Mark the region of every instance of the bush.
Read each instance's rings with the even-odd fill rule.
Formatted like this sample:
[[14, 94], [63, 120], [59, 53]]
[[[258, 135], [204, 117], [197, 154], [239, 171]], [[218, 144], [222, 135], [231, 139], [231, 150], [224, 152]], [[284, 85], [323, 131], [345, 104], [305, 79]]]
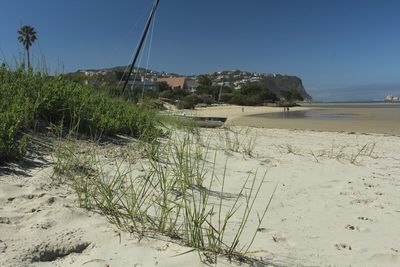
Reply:
[[166, 110], [165, 105], [164, 107], [164, 102], [159, 99], [146, 98], [140, 103], [141, 107], [147, 108], [145, 109], [157, 110], [161, 111]]
[[61, 124], [68, 130], [75, 130], [81, 133], [97, 138], [104, 135], [123, 134], [135, 137], [155, 138], [159, 132], [156, 127], [157, 123], [154, 112], [139, 108], [131, 102], [118, 98], [113, 98], [102, 92], [91, 87], [65, 80], [62, 76], [51, 77], [30, 71], [26, 72], [22, 69], [11, 71], [1, 67], [0, 72], [0, 161], [19, 159], [25, 152], [27, 140], [22, 133], [22, 129], [35, 129], [38, 124], [46, 126], [52, 124]]
[[182, 99], [183, 97], [187, 96], [187, 92], [183, 91], [185, 90], [177, 89], [167, 89], [169, 90], [165, 90], [161, 92], [160, 91], [159, 97], [161, 98], [165, 98], [169, 99], [174, 100]]
[[175, 99], [175, 95], [173, 91], [174, 90], [167, 90], [160, 92], [159, 95], [160, 98]]
[[298, 100], [299, 101], [303, 101], [304, 99], [298, 90], [293, 89], [291, 90], [283, 90], [281, 93], [285, 100], [289, 102], [293, 102]]
[[221, 93], [220, 102], [225, 103], [230, 103], [231, 99], [232, 99], [233, 95], [232, 93], [223, 93], [222, 95]]
[[199, 98], [198, 99], [199, 103], [203, 103], [207, 105], [212, 105], [214, 103], [214, 99], [211, 96], [207, 95], [201, 95], [197, 97]]
[[239, 93], [234, 93], [230, 98], [228, 103], [230, 104], [239, 105], [244, 105], [244, 96]]
[[198, 96], [194, 94], [186, 96], [179, 101], [176, 106], [177, 106], [178, 109], [194, 109], [195, 107], [199, 102]]
[[9, 112], [2, 112], [0, 115], [0, 163], [6, 161], [19, 159], [23, 157], [25, 153], [28, 140], [26, 136], [19, 138], [18, 133], [19, 127], [20, 129], [21, 119], [19, 118], [17, 113]]

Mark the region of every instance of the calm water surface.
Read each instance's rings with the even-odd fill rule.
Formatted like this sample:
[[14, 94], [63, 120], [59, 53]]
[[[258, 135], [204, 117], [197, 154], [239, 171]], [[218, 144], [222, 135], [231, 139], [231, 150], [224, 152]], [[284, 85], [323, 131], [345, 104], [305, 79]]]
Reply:
[[257, 114], [245, 116], [234, 121], [238, 125], [272, 128], [301, 129], [309, 130], [354, 132], [367, 133], [377, 133], [395, 135], [400, 135], [400, 103], [390, 103], [375, 102], [371, 103], [315, 103], [301, 106], [311, 108], [307, 110], [299, 110], [299, 108], [291, 108], [289, 113], [280, 112], [273, 113]]
[[320, 120], [349, 120], [372, 119], [393, 120], [393, 122], [400, 122], [400, 103], [382, 103], [320, 103], [305, 105], [301, 106], [310, 107], [313, 109], [299, 111], [294, 108], [292, 108], [290, 112], [283, 112], [263, 114], [258, 114], [254, 116], [272, 119], [297, 119]]

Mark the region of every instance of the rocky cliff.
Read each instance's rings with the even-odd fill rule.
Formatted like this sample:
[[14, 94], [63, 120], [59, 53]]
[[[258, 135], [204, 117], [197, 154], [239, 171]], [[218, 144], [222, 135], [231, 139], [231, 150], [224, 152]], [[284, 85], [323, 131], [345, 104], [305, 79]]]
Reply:
[[261, 81], [262, 84], [275, 93], [279, 96], [281, 96], [281, 91], [288, 90], [297, 90], [302, 96], [306, 101], [311, 101], [312, 97], [307, 93], [302, 83], [302, 80], [298, 77], [294, 76], [282, 75], [274, 75], [272, 76], [268, 76], [263, 78]]

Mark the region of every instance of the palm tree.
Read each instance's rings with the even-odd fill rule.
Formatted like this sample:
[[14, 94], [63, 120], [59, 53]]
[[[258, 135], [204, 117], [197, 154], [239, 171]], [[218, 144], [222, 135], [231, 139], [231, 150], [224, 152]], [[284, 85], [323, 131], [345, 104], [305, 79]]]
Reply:
[[35, 41], [37, 39], [36, 32], [35, 28], [31, 26], [27, 25], [23, 25], [18, 31], [19, 37], [18, 35], [18, 40], [24, 47], [26, 51], [27, 63], [27, 67], [30, 68], [30, 60], [29, 49]]

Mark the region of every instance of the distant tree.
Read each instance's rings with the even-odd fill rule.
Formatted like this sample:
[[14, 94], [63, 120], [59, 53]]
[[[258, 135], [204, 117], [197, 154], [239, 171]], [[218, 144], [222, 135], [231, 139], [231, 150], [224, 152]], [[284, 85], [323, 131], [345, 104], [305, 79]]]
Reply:
[[199, 85], [196, 89], [196, 94], [200, 95], [204, 95], [204, 94], [208, 95], [212, 95], [212, 90], [211, 86], [201, 85]]
[[230, 87], [225, 85], [222, 87], [221, 94], [228, 94], [233, 92], [233, 89]]
[[232, 93], [222, 93], [220, 98], [220, 102], [225, 103], [230, 103], [230, 101], [232, 98], [234, 94]]
[[199, 95], [198, 97], [199, 103], [204, 103], [202, 104], [210, 105], [214, 103], [215, 101], [210, 95], [202, 94], [204, 95]]
[[290, 102], [299, 101], [303, 101], [304, 99], [301, 94], [300, 94], [298, 90], [293, 89], [291, 90], [287, 90], [281, 91], [281, 95], [285, 98], [286, 101]]
[[161, 98], [167, 98], [171, 100], [177, 100], [181, 99], [187, 95], [187, 92], [183, 91], [185, 90], [178, 89], [174, 90], [170, 88], [167, 89], [163, 91], [160, 91], [159, 96]]
[[198, 79], [198, 81], [199, 85], [204, 86], [211, 86], [212, 84], [212, 80], [206, 75], [199, 75], [197, 79]]
[[197, 104], [199, 103], [199, 99], [197, 95], [193, 94], [183, 97], [177, 104], [176, 107], [179, 109], [194, 109], [196, 105]]
[[261, 93], [263, 89], [259, 84], [251, 83], [246, 83], [248, 84], [244, 84], [240, 89], [240, 92], [241, 94], [250, 96], [251, 95], [257, 95]]
[[18, 37], [18, 41], [24, 46], [26, 53], [27, 63], [27, 67], [30, 68], [30, 58], [29, 49], [36, 40], [37, 38], [36, 31], [34, 27], [27, 25], [23, 25], [18, 31], [19, 36]]
[[304, 99], [304, 98], [300, 93], [300, 92], [296, 90], [292, 90], [294, 91], [292, 94], [292, 96], [295, 100], [299, 101], [303, 101]]
[[278, 98], [275, 93], [274, 93], [264, 86], [265, 85], [254, 83], [249, 83], [244, 85], [243, 85], [241, 89], [240, 88], [240, 93], [245, 96], [248, 96], [247, 101], [249, 103], [261, 104], [265, 102], [274, 102], [278, 100]]
[[229, 102], [228, 102], [229, 104], [240, 105], [244, 105], [245, 103], [245, 99], [243, 98], [247, 97], [243, 95], [239, 92], [235, 92], [235, 94], [234, 92], [230, 98], [229, 97]]
[[175, 95], [173, 91], [171, 90], [167, 90], [160, 92], [159, 97], [161, 98], [165, 98], [174, 100], [175, 99]]
[[163, 81], [159, 82], [157, 82], [158, 88], [160, 93], [161, 92], [168, 91], [168, 90], [172, 90], [170, 86], [169, 86], [167, 82]]

